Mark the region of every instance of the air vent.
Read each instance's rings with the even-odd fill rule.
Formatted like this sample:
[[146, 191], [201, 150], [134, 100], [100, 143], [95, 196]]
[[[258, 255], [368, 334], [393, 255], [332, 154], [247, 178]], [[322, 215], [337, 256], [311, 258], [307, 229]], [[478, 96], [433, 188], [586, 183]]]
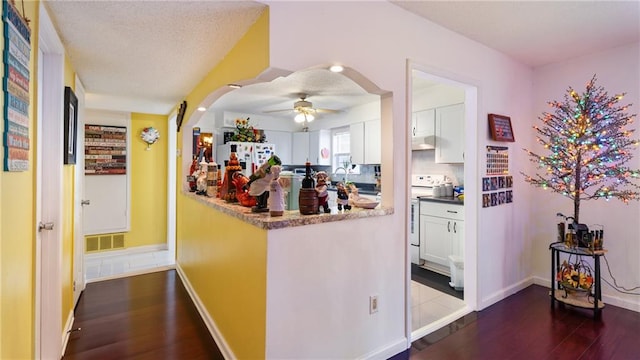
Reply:
[[105, 250], [117, 249], [121, 249], [125, 248], [125, 234], [111, 234], [107, 235], [94, 236], [86, 237], [86, 252], [91, 252]]
[[91, 251], [95, 251], [99, 250], [99, 238], [97, 237], [87, 237], [86, 240], [86, 250], [87, 252]]
[[112, 238], [112, 247], [115, 248], [124, 248], [124, 234], [114, 234]]

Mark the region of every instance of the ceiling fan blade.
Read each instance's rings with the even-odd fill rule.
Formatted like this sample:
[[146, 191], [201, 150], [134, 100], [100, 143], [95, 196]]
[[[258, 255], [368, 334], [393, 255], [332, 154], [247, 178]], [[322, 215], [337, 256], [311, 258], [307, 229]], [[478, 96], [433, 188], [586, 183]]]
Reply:
[[277, 110], [271, 110], [263, 111], [263, 113], [269, 113], [286, 112], [290, 112], [294, 110], [292, 109], [279, 109]]
[[313, 109], [317, 112], [322, 113], [338, 113], [342, 112], [340, 110], [330, 109], [318, 108]]

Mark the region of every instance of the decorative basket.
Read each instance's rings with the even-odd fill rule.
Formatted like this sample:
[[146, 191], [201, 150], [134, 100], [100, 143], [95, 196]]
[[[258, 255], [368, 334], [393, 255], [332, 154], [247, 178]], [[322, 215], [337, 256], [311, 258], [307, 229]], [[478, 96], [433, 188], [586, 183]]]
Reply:
[[569, 261], [564, 260], [556, 275], [556, 281], [558, 281], [563, 289], [568, 293], [579, 292], [584, 292], [590, 295], [594, 282], [594, 280], [590, 266], [581, 260], [575, 263], [571, 263], [569, 258]]

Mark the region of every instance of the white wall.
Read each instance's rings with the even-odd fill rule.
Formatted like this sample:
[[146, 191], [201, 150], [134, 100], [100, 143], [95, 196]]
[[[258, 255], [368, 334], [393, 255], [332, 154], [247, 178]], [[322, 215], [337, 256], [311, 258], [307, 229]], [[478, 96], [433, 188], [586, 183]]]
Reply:
[[[382, 204], [394, 207], [395, 213], [378, 222], [370, 219], [334, 225], [330, 233], [323, 233], [324, 226], [304, 227], [295, 232], [297, 236], [281, 240], [295, 245], [298, 254], [307, 254], [311, 262], [281, 253], [270, 253], [269, 270], [281, 276], [268, 277], [269, 288], [279, 291], [267, 293], [267, 356], [273, 358], [292, 357], [303, 358], [334, 357], [388, 357], [398, 352], [398, 344], [409, 345], [409, 331], [406, 327], [408, 268], [406, 232], [408, 228], [408, 176], [410, 169], [409, 118], [407, 114], [407, 58], [441, 76], [449, 74], [454, 78], [467, 80], [478, 87], [477, 123], [470, 121], [465, 125], [479, 134], [467, 134], [467, 159], [470, 175], [465, 174], [465, 189], [467, 193], [466, 227], [469, 234], [465, 247], [478, 248], [478, 263], [465, 264], [465, 273], [478, 273], [478, 289], [468, 295], [474, 308], [483, 308], [503, 298], [530, 280], [531, 268], [530, 242], [525, 237], [529, 214], [526, 191], [520, 183], [514, 185], [515, 203], [484, 210], [479, 209], [477, 170], [484, 167], [484, 146], [492, 142], [488, 140], [487, 112], [511, 115], [517, 142], [509, 145], [514, 166], [511, 173], [518, 174], [526, 161], [520, 149], [531, 143], [527, 138], [532, 110], [532, 70], [495, 51], [417, 17], [387, 2], [275, 2], [270, 2], [270, 52], [272, 67], [294, 71], [337, 62], [355, 70], [378, 87], [392, 93], [382, 97], [382, 165], [385, 190]], [[362, 315], [368, 308], [368, 298], [373, 292], [379, 296], [381, 309], [375, 316]], [[312, 289], [305, 285], [306, 279], [321, 280], [327, 287]], [[292, 44], [312, 44], [299, 52]], [[294, 272], [278, 273], [287, 268], [300, 270]]]
[[[621, 100], [621, 104], [633, 103], [627, 113], [632, 114], [640, 114], [640, 45], [636, 43], [536, 69], [534, 73], [534, 84], [535, 116], [539, 116], [545, 111], [551, 111], [546, 102], [553, 100], [561, 101], [570, 85], [579, 93], [584, 92], [586, 84], [595, 73], [598, 79], [597, 85], [603, 86], [610, 95], [626, 92], [626, 97]], [[605, 231], [605, 248], [609, 251], [606, 255], [613, 275], [619, 284], [630, 288], [640, 286], [640, 244], [638, 235], [640, 231], [640, 205], [636, 200], [627, 205], [618, 200], [591, 200], [581, 202], [580, 213], [580, 221], [588, 225], [595, 224], [603, 224]], [[550, 271], [550, 257], [547, 244], [555, 238], [557, 218], [554, 214], [561, 212], [567, 215], [573, 215], [573, 201], [556, 194], [530, 187], [536, 200], [532, 205], [532, 222], [530, 238], [533, 245], [534, 273], [539, 280], [549, 283]], [[603, 284], [603, 298], [605, 302], [640, 312], [640, 299], [636, 296], [627, 295], [616, 292], [612, 287]], [[640, 169], [640, 152], [636, 147], [634, 157], [627, 165], [633, 169]], [[613, 282], [603, 261], [602, 268], [603, 278], [612, 283]], [[635, 130], [635, 139], [640, 138], [638, 130], [638, 118], [629, 128]], [[543, 153], [539, 147], [534, 147], [536, 152]]]

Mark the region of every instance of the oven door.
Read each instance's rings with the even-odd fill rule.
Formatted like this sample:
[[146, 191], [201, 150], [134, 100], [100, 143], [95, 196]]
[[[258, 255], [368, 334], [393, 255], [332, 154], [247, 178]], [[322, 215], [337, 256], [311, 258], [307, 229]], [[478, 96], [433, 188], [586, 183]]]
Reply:
[[420, 246], [419, 227], [420, 229], [419, 220], [419, 201], [415, 198], [411, 198], [410, 217], [410, 250], [411, 262], [420, 266], [423, 262], [420, 258]]

